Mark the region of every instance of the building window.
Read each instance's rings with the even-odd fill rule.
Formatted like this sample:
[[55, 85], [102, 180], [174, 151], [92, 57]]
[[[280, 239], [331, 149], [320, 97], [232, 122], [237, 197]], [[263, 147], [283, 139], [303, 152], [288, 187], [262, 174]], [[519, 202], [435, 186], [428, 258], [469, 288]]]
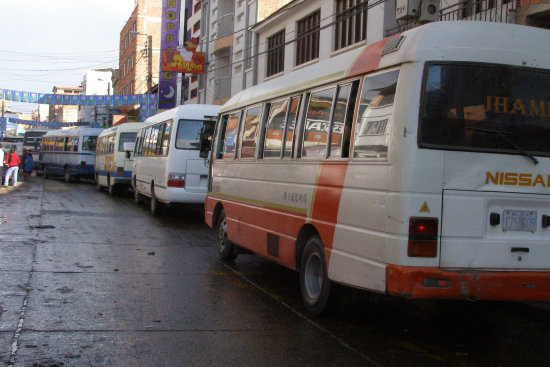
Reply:
[[198, 80], [198, 76], [196, 75], [192, 75], [191, 78], [191, 82], [197, 82]]
[[193, 32], [198, 32], [200, 29], [200, 20], [196, 22], [193, 27]]
[[335, 36], [335, 51], [366, 39], [367, 21], [368, 11], [368, 5], [367, 1], [359, 0], [336, 0], [336, 11]]
[[195, 89], [191, 90], [190, 95], [191, 97], [189, 98], [193, 98], [197, 97], [198, 93], [198, 91], [196, 87]]
[[203, 3], [199, 1], [199, 2], [196, 3], [194, 7], [194, 13], [197, 13], [201, 8], [202, 4]]
[[285, 34], [285, 30], [283, 30], [268, 39], [267, 71], [266, 74], [268, 77], [279, 73], [283, 71], [284, 69]]
[[296, 56], [296, 65], [299, 65], [319, 57], [319, 44], [320, 22], [320, 11], [316, 11], [316, 12], [304, 18], [297, 23], [297, 33]]

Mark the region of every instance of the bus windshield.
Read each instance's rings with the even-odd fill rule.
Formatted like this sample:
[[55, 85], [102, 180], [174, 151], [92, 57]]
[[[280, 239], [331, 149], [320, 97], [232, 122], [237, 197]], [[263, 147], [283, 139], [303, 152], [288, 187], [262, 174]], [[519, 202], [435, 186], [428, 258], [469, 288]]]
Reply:
[[175, 146], [178, 149], [195, 150], [199, 150], [200, 142], [200, 138], [201, 130], [205, 122], [206, 121], [200, 120], [190, 120], [180, 119], [178, 125]]
[[420, 147], [503, 153], [517, 153], [528, 152], [534, 155], [550, 156], [550, 73], [530, 69], [472, 64], [449, 64], [431, 64], [427, 66], [423, 89], [423, 99], [419, 129], [420, 133], [419, 142]]

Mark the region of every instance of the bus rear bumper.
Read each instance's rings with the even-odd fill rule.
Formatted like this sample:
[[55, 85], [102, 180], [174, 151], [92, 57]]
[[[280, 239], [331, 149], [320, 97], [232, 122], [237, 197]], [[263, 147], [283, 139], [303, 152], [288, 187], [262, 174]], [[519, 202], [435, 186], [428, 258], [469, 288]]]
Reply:
[[550, 301], [550, 272], [502, 271], [448, 271], [433, 267], [411, 267], [392, 265], [387, 265], [387, 294], [408, 298], [421, 299], [457, 299], [480, 300], [523, 301]]

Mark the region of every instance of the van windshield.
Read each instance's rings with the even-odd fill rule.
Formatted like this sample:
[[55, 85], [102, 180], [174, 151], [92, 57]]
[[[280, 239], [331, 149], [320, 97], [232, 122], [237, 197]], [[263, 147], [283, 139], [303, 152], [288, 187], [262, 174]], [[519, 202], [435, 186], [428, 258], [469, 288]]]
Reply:
[[200, 138], [201, 130], [205, 122], [204, 120], [194, 120], [180, 119], [178, 125], [175, 145], [176, 149], [199, 150], [200, 144]]
[[534, 155], [550, 156], [550, 77], [550, 73], [529, 69], [472, 64], [456, 64], [431, 64], [427, 66], [424, 81], [419, 133], [419, 143], [420, 147], [502, 153], [523, 154], [527, 152]]

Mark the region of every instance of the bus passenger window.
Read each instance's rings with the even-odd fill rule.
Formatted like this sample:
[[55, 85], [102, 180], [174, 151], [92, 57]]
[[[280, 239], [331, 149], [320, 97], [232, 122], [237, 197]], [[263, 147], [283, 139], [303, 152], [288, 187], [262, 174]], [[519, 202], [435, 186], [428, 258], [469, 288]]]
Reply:
[[261, 107], [255, 107], [247, 110], [245, 119], [244, 124], [240, 154], [240, 158], [254, 158], [256, 149], [257, 141], [257, 136], [260, 124], [261, 118]]
[[284, 146], [283, 157], [291, 157], [294, 138], [295, 127], [298, 113], [300, 105], [300, 96], [290, 98], [290, 109], [286, 123], [285, 128], [285, 133]]
[[288, 104], [288, 100], [284, 100], [271, 103], [270, 111], [268, 120], [266, 124], [264, 151], [263, 157], [280, 157], [282, 148], [283, 137]]
[[171, 133], [172, 121], [167, 121], [165, 125], [164, 133], [162, 139], [161, 151], [161, 155], [166, 156], [168, 155]]
[[353, 158], [387, 158], [390, 126], [399, 71], [396, 70], [365, 78], [361, 95], [359, 110], [359, 118], [355, 130], [354, 151]]
[[351, 85], [339, 86], [336, 100], [336, 104], [332, 121], [332, 125], [330, 151], [330, 157], [336, 157], [338, 158], [342, 156], [342, 146], [345, 127], [346, 115], [348, 101], [351, 89]]
[[221, 138], [223, 138], [223, 145], [222, 158], [224, 159], [233, 158], [235, 157], [237, 134], [239, 125], [240, 115], [240, 111], [229, 115], [225, 129], [225, 134], [220, 135]]
[[73, 151], [76, 152], [78, 151], [79, 138], [77, 137], [74, 138], [73, 147]]
[[325, 157], [327, 152], [327, 141], [329, 125], [329, 120], [332, 107], [333, 98], [337, 87], [333, 87], [322, 91], [312, 93], [310, 99], [306, 117], [302, 154], [303, 157]]

